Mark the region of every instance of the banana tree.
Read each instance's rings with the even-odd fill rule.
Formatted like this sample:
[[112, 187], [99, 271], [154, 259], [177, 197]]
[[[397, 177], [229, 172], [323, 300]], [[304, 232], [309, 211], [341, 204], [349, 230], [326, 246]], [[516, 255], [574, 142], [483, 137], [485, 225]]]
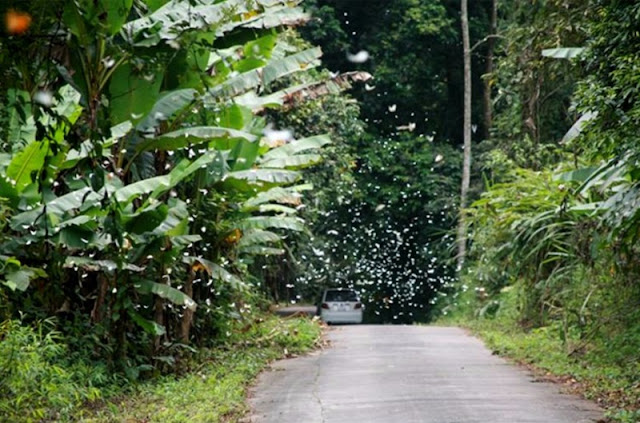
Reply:
[[[215, 299], [221, 290], [247, 290], [240, 277], [246, 259], [256, 254], [281, 254], [285, 230], [303, 231], [303, 222], [295, 216], [301, 191], [311, 187], [297, 184], [301, 176], [299, 170], [320, 161], [319, 150], [330, 141], [323, 136], [273, 144], [266, 141], [266, 119], [256, 115], [265, 105], [287, 104], [284, 95], [264, 95], [276, 81], [319, 65], [320, 49], [293, 50], [278, 36], [278, 27], [300, 23], [307, 18], [295, 1], [256, 0], [140, 2], [135, 8], [131, 0], [70, 2], [65, 4], [59, 36], [65, 51], [56, 61], [56, 73], [45, 74], [47, 87], [60, 87], [51, 104], [39, 106], [34, 103], [8, 143], [12, 147], [0, 159], [5, 178], [0, 178], [0, 196], [4, 199], [6, 224], [0, 248], [5, 287], [27, 291], [29, 284], [60, 287], [49, 292], [75, 291], [73, 300], [84, 308], [89, 297], [92, 321], [108, 325], [118, 341], [120, 357], [126, 357], [126, 336], [131, 321], [155, 338], [157, 348], [161, 338], [189, 340], [195, 309]], [[70, 297], [54, 298], [52, 306], [64, 308]], [[249, 96], [263, 106], [247, 106]], [[335, 83], [334, 89], [348, 86]]]

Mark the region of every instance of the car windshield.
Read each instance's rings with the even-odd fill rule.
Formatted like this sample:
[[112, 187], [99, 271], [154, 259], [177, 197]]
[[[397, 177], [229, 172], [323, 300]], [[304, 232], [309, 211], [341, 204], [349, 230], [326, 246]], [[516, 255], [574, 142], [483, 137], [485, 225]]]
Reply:
[[325, 302], [358, 302], [358, 297], [356, 292], [351, 290], [327, 290], [325, 297]]

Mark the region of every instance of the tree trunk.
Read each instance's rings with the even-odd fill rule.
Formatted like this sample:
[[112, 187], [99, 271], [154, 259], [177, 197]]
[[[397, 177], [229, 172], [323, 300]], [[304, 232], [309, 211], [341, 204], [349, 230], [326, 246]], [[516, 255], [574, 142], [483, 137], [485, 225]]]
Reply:
[[463, 46], [464, 70], [464, 103], [463, 126], [464, 151], [459, 218], [457, 238], [458, 249], [457, 262], [457, 268], [459, 272], [462, 268], [466, 256], [467, 230], [465, 210], [467, 203], [467, 199], [470, 182], [471, 150], [471, 65], [467, 0], [461, 0], [461, 15]]
[[494, 59], [495, 37], [497, 33], [497, 0], [492, 0], [492, 4], [490, 26], [490, 33], [487, 42], [487, 51], [485, 72], [483, 97], [484, 113], [484, 139], [489, 139], [493, 119], [492, 112], [491, 82], [488, 76], [493, 72], [494, 66]]
[[91, 312], [91, 319], [93, 323], [99, 323], [102, 321], [104, 313], [103, 312], [103, 307], [105, 299], [107, 294], [108, 286], [108, 281], [104, 275], [100, 274], [97, 278], [98, 288], [98, 292], [97, 297], [94, 303], [94, 306]]
[[[192, 324], [194, 311], [190, 308], [186, 308], [184, 311], [181, 322], [180, 334], [181, 342], [188, 345], [190, 336], [190, 329]], [[184, 285], [184, 293], [190, 297], [188, 298], [193, 298], [193, 283], [195, 276], [193, 269], [190, 268], [189, 273]]]

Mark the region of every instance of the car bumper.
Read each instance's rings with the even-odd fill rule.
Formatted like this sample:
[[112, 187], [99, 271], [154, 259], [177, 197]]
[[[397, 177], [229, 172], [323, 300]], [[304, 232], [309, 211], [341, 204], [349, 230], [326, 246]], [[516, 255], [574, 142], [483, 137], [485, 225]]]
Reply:
[[341, 311], [321, 310], [321, 316], [322, 320], [328, 323], [362, 323], [363, 315], [362, 310], [348, 311]]

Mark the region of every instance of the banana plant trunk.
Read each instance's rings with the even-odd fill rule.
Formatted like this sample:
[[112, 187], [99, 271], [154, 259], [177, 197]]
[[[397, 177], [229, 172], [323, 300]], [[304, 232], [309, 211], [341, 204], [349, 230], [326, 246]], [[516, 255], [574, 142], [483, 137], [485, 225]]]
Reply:
[[97, 277], [98, 290], [97, 295], [93, 308], [91, 312], [91, 319], [93, 323], [99, 323], [102, 321], [104, 314], [103, 308], [105, 300], [107, 293], [109, 283], [107, 279], [104, 274], [99, 274]]
[[[190, 308], [185, 308], [182, 318], [181, 323], [180, 338], [182, 343], [187, 344], [189, 343], [190, 334], [190, 330], [193, 320], [194, 311]], [[184, 285], [184, 292], [189, 298], [193, 298], [193, 282], [195, 277], [195, 273], [191, 267], [190, 268], [189, 273]]]

